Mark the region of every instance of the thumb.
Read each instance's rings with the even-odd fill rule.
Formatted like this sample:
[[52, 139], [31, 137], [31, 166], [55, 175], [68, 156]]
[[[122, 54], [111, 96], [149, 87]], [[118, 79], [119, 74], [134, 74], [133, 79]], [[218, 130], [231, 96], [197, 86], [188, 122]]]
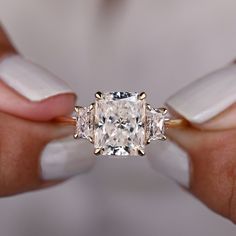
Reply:
[[188, 151], [195, 150], [198, 144], [202, 144], [203, 134], [205, 138], [214, 134], [219, 134], [223, 131], [232, 130], [236, 128], [235, 116], [236, 114], [236, 64], [233, 64], [210, 74], [190, 84], [169, 98], [166, 103], [172, 113], [185, 119], [186, 119], [192, 124], [189, 128], [168, 130], [168, 135], [184, 149]]
[[[1, 134], [0, 144], [1, 148], [0, 158], [0, 162], [4, 164], [4, 168], [1, 168], [0, 175], [0, 195], [8, 195], [40, 188], [52, 182], [50, 180], [60, 180], [68, 178], [86, 170], [93, 164], [93, 160], [82, 151], [85, 150], [84, 144], [76, 142], [72, 139], [65, 137], [73, 133], [73, 127], [62, 126], [49, 121], [58, 116], [68, 115], [73, 109], [75, 98], [75, 94], [66, 83], [51, 74], [40, 67], [28, 61], [17, 55], [12, 55], [2, 59], [0, 63], [0, 112], [1, 126], [0, 130]], [[14, 152], [11, 150], [14, 144]]]
[[189, 85], [168, 99], [166, 103], [175, 113], [191, 122], [192, 126], [181, 129], [172, 129], [168, 130], [167, 134], [173, 142], [177, 143], [188, 155], [190, 161], [189, 174], [189, 190], [209, 207], [216, 212], [236, 222], [236, 196], [235, 194], [236, 190], [235, 183], [236, 178], [235, 174], [236, 162], [235, 156], [236, 150], [236, 124], [233, 118], [236, 112], [236, 65], [234, 64], [213, 73]]
[[18, 55], [11, 55], [3, 58], [0, 62], [0, 89], [1, 93], [0, 106], [0, 110], [7, 113], [24, 118], [39, 121], [44, 121], [49, 120], [55, 117], [68, 114], [72, 111], [76, 97], [74, 92], [72, 90], [66, 83], [42, 68], [25, 59]]

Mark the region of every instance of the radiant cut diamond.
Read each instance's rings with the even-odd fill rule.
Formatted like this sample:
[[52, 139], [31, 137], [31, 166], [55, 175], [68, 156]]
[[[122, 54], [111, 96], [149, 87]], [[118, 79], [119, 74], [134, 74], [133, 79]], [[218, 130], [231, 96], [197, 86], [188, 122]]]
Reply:
[[165, 124], [166, 114], [165, 114], [160, 110], [152, 108], [148, 108], [150, 109], [147, 109], [147, 128], [146, 130], [147, 140], [151, 141], [154, 140], [162, 139], [166, 136], [164, 136], [165, 128]]
[[134, 155], [138, 155], [144, 152], [146, 142], [145, 135], [146, 109], [146, 103], [145, 99], [139, 99], [139, 93], [119, 92], [114, 92], [112, 93], [103, 93], [100, 99], [97, 99], [95, 103], [94, 120], [94, 146], [95, 150], [100, 150], [100, 155], [116, 155], [121, 156]]

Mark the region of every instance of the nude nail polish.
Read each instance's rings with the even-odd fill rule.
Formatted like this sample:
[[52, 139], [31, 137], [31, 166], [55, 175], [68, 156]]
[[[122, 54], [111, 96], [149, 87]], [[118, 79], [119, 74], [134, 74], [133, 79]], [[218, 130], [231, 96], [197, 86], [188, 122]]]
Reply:
[[57, 77], [51, 73], [37, 65], [29, 61], [18, 55], [10, 55], [3, 58], [0, 62], [0, 79], [10, 87], [23, 96], [29, 100], [34, 102], [38, 102], [53, 96], [59, 95], [60, 94], [73, 93], [72, 89], [62, 80]]

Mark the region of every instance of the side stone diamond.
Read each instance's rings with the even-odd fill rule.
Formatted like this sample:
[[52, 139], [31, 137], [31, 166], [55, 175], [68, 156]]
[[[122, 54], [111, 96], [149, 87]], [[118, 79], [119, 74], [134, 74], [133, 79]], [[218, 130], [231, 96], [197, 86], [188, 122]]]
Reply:
[[165, 128], [165, 123], [166, 115], [161, 108], [160, 110], [149, 107], [147, 110], [147, 122], [146, 135], [146, 139], [149, 141], [162, 139], [166, 136], [164, 136]]
[[77, 107], [75, 111], [74, 118], [76, 121], [76, 134], [78, 138], [82, 138], [92, 140], [93, 138], [93, 124], [94, 110], [89, 107]]

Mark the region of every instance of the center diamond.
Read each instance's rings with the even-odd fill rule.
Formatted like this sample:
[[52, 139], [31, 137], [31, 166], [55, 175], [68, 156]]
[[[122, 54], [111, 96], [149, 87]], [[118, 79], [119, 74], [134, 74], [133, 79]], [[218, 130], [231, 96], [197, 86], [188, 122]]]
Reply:
[[95, 103], [95, 109], [94, 144], [95, 150], [100, 150], [100, 155], [116, 155], [120, 156], [135, 155], [139, 155], [140, 153], [144, 153], [145, 143], [145, 125], [146, 115], [145, 113], [146, 103], [145, 99], [139, 99], [139, 93], [119, 92], [114, 92], [112, 93], [103, 93], [100, 99], [97, 99]]

